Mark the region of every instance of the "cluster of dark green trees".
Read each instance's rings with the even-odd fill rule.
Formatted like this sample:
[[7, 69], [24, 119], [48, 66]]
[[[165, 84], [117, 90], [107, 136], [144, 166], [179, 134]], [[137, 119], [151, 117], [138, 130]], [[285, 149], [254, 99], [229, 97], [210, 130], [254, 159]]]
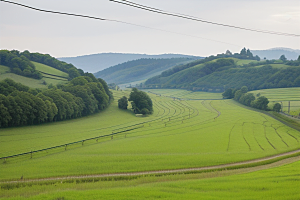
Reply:
[[62, 71], [68, 73], [69, 75], [69, 80], [71, 80], [76, 77], [85, 75], [84, 74], [84, 70], [78, 69], [74, 66], [72, 64], [68, 64], [64, 62], [60, 61], [53, 57], [48, 54], [32, 53], [28, 51], [20, 52], [16, 50], [9, 51], [7, 50], [0, 50], [0, 64], [6, 66], [10, 67], [11, 72], [14, 73], [24, 76], [33, 78], [37, 79], [41, 79], [42, 78], [42, 74], [35, 69], [35, 66], [29, 61], [33, 61], [44, 64]]
[[19, 52], [15, 50], [10, 51], [6, 50], [0, 50], [0, 65], [3, 65], [9, 67], [11, 72], [19, 75], [37, 79], [41, 79], [42, 78], [42, 74], [36, 70], [34, 65], [30, 62], [30, 60]]
[[260, 61], [260, 57], [256, 55], [257, 56], [253, 56], [253, 55], [249, 49], [243, 48], [240, 52], [240, 53], [231, 54], [228, 50], [226, 53], [226, 55], [228, 55], [235, 58], [242, 59], [247, 59]]
[[101, 79], [96, 79], [92, 74], [86, 73], [85, 75], [74, 78], [69, 84], [63, 85], [55, 86], [50, 89], [41, 90], [39, 89], [33, 89], [8, 79], [0, 82], [0, 127], [10, 127], [26, 125], [38, 124], [46, 122], [58, 121], [76, 118], [98, 112], [98, 111], [102, 110], [108, 106], [113, 97], [105, 81]]
[[[257, 96], [258, 98], [255, 97], [253, 93], [248, 93], [248, 88], [245, 86], [244, 86], [240, 89], [234, 89], [230, 88], [225, 91], [222, 95], [224, 99], [233, 99], [239, 102], [244, 105], [258, 109], [263, 110], [269, 110], [268, 106], [269, 102], [269, 100], [265, 97], [258, 94]], [[278, 103], [276, 103], [273, 108], [273, 111], [279, 112], [281, 109], [281, 105]]]
[[132, 88], [132, 90], [130, 94], [129, 98], [127, 101], [127, 97], [124, 96], [118, 100], [118, 107], [122, 109], [127, 109], [128, 103], [128, 101], [131, 101], [132, 108], [135, 114], [142, 114], [144, 115], [153, 113], [153, 104], [151, 98], [145, 92], [141, 91], [136, 88]]

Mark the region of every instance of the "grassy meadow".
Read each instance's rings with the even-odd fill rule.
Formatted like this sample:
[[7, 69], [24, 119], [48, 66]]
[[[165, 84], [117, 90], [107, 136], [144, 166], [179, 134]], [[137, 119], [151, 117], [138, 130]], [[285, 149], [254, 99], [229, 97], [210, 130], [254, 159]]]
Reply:
[[47, 85], [44, 85], [43, 82], [44, 80], [42, 79], [40, 80], [26, 77], [22, 76], [12, 73], [2, 73], [4, 74], [0, 74], [0, 81], [1, 81], [7, 78], [14, 80], [14, 81], [22, 84], [27, 86], [31, 88], [47, 88]]
[[58, 76], [62, 76], [63, 77], [68, 78], [68, 74], [52, 67], [39, 63], [31, 61], [34, 65], [36, 69], [36, 70], [46, 73]]
[[199, 99], [203, 100], [222, 99], [222, 93], [213, 93], [197, 91], [196, 92], [192, 91], [177, 89], [148, 89], [144, 91], [151, 93], [159, 95], [172, 98], [173, 97], [183, 99]]
[[[68, 80], [68, 74], [66, 73], [46, 65], [35, 62], [32, 62], [35, 66], [38, 71], [43, 72], [48, 74], [43, 74], [43, 78], [39, 80], [37, 79], [30, 78], [23, 76], [18, 75], [13, 73], [9, 73], [9, 68], [5, 66], [1, 65], [0, 66], [0, 81], [5, 80], [3, 79], [9, 78], [17, 82], [27, 86], [31, 88], [47, 88], [47, 86], [48, 85], [51, 84], [55, 85], [59, 84], [63, 84], [67, 82]], [[62, 77], [57, 77], [57, 76], [61, 76]], [[46, 85], [43, 83], [46, 82]]]
[[[148, 117], [137, 117], [129, 111], [117, 109], [117, 99], [124, 95], [129, 95], [129, 91], [114, 91], [115, 100], [113, 104], [101, 113], [78, 119], [61, 122], [25, 127], [2, 129], [0, 133], [0, 148], [1, 156], [6, 156], [82, 140], [93, 137], [115, 133], [119, 133], [112, 137], [107, 137], [97, 140], [92, 140], [77, 144], [42, 152], [24, 156], [8, 159], [0, 164], [0, 180], [7, 180], [18, 179], [22, 176], [26, 178], [36, 178], [73, 175], [144, 171], [170, 169], [175, 169], [216, 165], [259, 158], [293, 150], [299, 149], [300, 133], [263, 114], [240, 107], [230, 100], [175, 100], [171, 98], [149, 93], [154, 103], [154, 113]], [[199, 93], [199, 98], [206, 94]], [[160, 91], [164, 94], [170, 91]], [[207, 94], [208, 96], [217, 94]]]
[[296, 87], [292, 88], [284, 88], [268, 89], [252, 91], [250, 92], [252, 93], [256, 95], [256, 94], [260, 93], [261, 96], [264, 96], [268, 98], [270, 102], [269, 105], [273, 104], [277, 102], [281, 104], [283, 107], [283, 112], [288, 112], [289, 105], [290, 103], [290, 114], [293, 115], [299, 115], [300, 111], [300, 89], [299, 87]]
[[66, 181], [60, 182], [60, 181], [37, 184], [29, 184], [22, 187], [22, 184], [12, 186], [5, 184], [1, 184], [0, 199], [27, 199], [34, 200], [39, 199], [52, 200], [65, 199], [63, 200], [100, 199], [173, 199], [196, 199], [211, 200], [222, 199], [227, 200], [236, 199], [247, 200], [251, 199], [282, 200], [296, 200], [300, 198], [299, 187], [300, 176], [299, 174], [300, 162], [298, 156], [298, 161], [289, 164], [273, 167], [269, 167], [269, 169], [244, 169], [193, 174], [183, 174], [159, 176], [136, 177], [130, 180], [120, 180], [114, 179], [100, 180], [96, 178], [88, 180]]
[[8, 69], [10, 68], [2, 65], [0, 65], [0, 75], [5, 73], [9, 72], [10, 69]]

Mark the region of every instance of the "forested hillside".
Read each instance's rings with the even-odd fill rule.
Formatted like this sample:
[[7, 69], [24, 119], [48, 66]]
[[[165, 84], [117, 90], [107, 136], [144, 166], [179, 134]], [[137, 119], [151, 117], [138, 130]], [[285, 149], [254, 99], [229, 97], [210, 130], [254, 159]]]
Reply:
[[111, 83], [115, 83], [119, 84], [122, 83], [126, 83], [141, 80], [154, 76], [160, 73], [165, 70], [180, 64], [190, 62], [194, 60], [191, 58], [181, 58], [159, 59], [155, 59], [152, 58], [148, 59], [141, 59], [130, 61], [111, 67], [99, 72], [95, 73], [94, 75], [99, 78], [103, 78], [106, 82]]
[[[182, 88], [197, 91], [212, 91], [221, 92], [228, 88], [240, 88], [243, 86], [247, 86], [251, 90], [272, 88], [293, 87], [300, 87], [300, 60], [292, 61], [287, 61], [285, 57], [281, 57], [282, 60], [261, 61], [252, 55], [252, 53], [248, 50], [245, 54], [245, 49], [243, 49], [240, 54], [229, 55], [227, 54], [222, 54], [215, 56], [211, 56], [205, 59], [198, 61], [179, 67], [175, 67], [162, 73], [161, 75], [150, 78], [145, 83], [147, 88]], [[249, 55], [246, 60], [243, 55]], [[250, 60], [255, 58], [257, 60]]]
[[[10, 71], [32, 78], [39, 78], [38, 76], [48, 76], [48, 78], [55, 78], [65, 80], [60, 84], [54, 85], [49, 83], [48, 89], [32, 88], [16, 82], [10, 79], [6, 79], [0, 82], [0, 127], [12, 127], [16, 126], [38, 124], [46, 122], [58, 121], [76, 118], [92, 114], [104, 109], [109, 105], [113, 97], [105, 81], [104, 80], [95, 78], [93, 74], [89, 73], [85, 73], [81, 70], [76, 68], [72, 65], [59, 61], [47, 54], [31, 53], [27, 51], [22, 52], [2, 50], [0, 53], [2, 65], [8, 66]], [[44, 69], [43, 75], [35, 68]]]
[[25, 125], [39, 124], [45, 122], [59, 121], [63, 120], [76, 118], [94, 113], [104, 109], [108, 106], [113, 97], [104, 81], [100, 79], [96, 79], [92, 74], [85, 74], [85, 76], [81, 76], [73, 79], [69, 84], [59, 86], [59, 88], [55, 87], [48, 89], [41, 90], [37, 89], [33, 89], [8, 79], [0, 82], [0, 127], [9, 127]]

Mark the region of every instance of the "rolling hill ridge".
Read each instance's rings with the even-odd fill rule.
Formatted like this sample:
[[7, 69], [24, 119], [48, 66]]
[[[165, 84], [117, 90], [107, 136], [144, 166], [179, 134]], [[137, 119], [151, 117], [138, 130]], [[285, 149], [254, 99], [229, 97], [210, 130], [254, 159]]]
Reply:
[[159, 74], [164, 71], [177, 65], [185, 64], [194, 60], [193, 58], [167, 58], [165, 59], [144, 58], [140, 59], [126, 62], [103, 70], [94, 74], [95, 77], [104, 79], [106, 82], [119, 84], [142, 80], [152, 77]]

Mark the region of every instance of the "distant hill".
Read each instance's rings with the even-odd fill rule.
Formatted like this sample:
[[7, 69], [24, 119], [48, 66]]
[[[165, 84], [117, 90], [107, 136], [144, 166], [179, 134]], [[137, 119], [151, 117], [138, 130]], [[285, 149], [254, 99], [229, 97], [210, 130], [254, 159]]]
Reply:
[[136, 60], [130, 61], [107, 68], [94, 74], [95, 77], [104, 79], [106, 82], [119, 84], [132, 82], [146, 79], [154, 76], [159, 74], [165, 70], [181, 64], [185, 64], [194, 60], [193, 58], [169, 58], [163, 59], [145, 58]]
[[59, 58], [57, 59], [74, 65], [78, 68], [82, 69], [86, 72], [94, 73], [100, 71], [109, 67], [117, 65], [128, 61], [135, 60], [143, 58], [157, 58], [155, 59], [162, 58], [178, 58], [182, 57], [193, 58], [202, 58], [200, 57], [192, 56], [188, 55], [174, 54], [149, 55], [145, 54], [135, 54], [115, 53], [99, 53], [101, 54], [96, 54], [88, 55], [73, 57], [65, 57]]
[[221, 54], [217, 56], [213, 56], [200, 60], [195, 61], [179, 67], [175, 67], [165, 71], [159, 75], [151, 78], [146, 81], [144, 87], [149, 88], [173, 88], [186, 89], [196, 91], [208, 91], [221, 92], [228, 88], [240, 88], [243, 86], [247, 86], [251, 90], [273, 88], [296, 87], [300, 86], [300, 61], [292, 61], [284, 62], [280, 60], [264, 61], [236, 58], [237, 57], [241, 57], [241, 55], [235, 54], [231, 56]]
[[252, 50], [250, 51], [254, 54], [252, 55], [257, 55], [262, 59], [266, 58], [267, 59], [271, 60], [272, 59], [280, 59], [278, 58], [282, 55], [286, 55], [284, 56], [289, 60], [297, 60], [297, 59], [300, 54], [300, 50], [296, 50], [287, 48], [282, 48], [278, 47], [280, 48], [274, 48], [266, 50]]

